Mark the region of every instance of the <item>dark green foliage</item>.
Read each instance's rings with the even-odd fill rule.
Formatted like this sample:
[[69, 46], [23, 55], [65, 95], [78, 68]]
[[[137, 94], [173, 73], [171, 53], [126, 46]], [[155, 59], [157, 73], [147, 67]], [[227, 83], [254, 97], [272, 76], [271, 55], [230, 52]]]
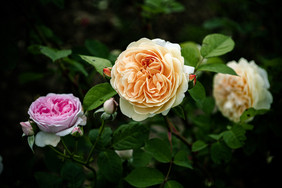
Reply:
[[[1, 84], [3, 124], [1, 155], [4, 168], [0, 176], [1, 187], [95, 187], [160, 187], [170, 188], [193, 187], [274, 187], [279, 185], [279, 171], [281, 167], [281, 141], [282, 130], [279, 119], [281, 115], [281, 56], [282, 52], [281, 43], [282, 39], [278, 25], [281, 20], [281, 8], [278, 1], [273, 0], [235, 1], [196, 1], [173, 0], [115, 1], [108, 0], [86, 1], [44, 0], [36, 1], [25, 0], [16, 2], [7, 1], [3, 7], [1, 35]], [[108, 99], [114, 96], [118, 102], [118, 95], [112, 88], [107, 78], [103, 77], [103, 68], [113, 66], [116, 59], [129, 43], [143, 37], [161, 38], [174, 43], [180, 43], [184, 64], [195, 67], [197, 78], [195, 87], [190, 81], [188, 91], [181, 105], [174, 107], [167, 116], [176, 129], [169, 128], [161, 115], [154, 116], [141, 123], [133, 123], [118, 110], [116, 120], [105, 122], [105, 126], [99, 137], [100, 120], [91, 112], [100, 107]], [[70, 151], [70, 154], [61, 143], [56, 148], [63, 153], [59, 154], [48, 147], [40, 148], [33, 146], [34, 155], [28, 146], [26, 137], [21, 138], [22, 131], [18, 123], [28, 119], [27, 109], [33, 100], [50, 92], [57, 93], [72, 93], [83, 101], [83, 108], [89, 118], [82, 137], [75, 138], [70, 135], [62, 138]], [[241, 117], [239, 123], [230, 122], [219, 113], [212, 95], [213, 74], [220, 73], [235, 75], [234, 71], [225, 65], [228, 61], [237, 60], [242, 57], [252, 60], [267, 71], [270, 84], [270, 90], [274, 99], [270, 110], [256, 110], [252, 108], [246, 110]], [[120, 157], [114, 150], [128, 150], [133, 148], [133, 156], [126, 159]], [[92, 145], [96, 144], [93, 153], [89, 156]]]

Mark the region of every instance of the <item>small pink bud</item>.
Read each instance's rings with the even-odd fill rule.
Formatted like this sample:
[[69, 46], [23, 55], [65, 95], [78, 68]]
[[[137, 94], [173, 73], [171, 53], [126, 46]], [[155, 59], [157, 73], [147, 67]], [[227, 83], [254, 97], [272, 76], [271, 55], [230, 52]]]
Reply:
[[106, 67], [108, 68], [104, 68], [103, 71], [104, 75], [107, 77], [111, 78], [111, 73], [112, 67]]
[[76, 127], [72, 130], [71, 135], [74, 136], [83, 136], [83, 131], [81, 127]]
[[109, 114], [112, 114], [116, 112], [118, 105], [118, 103], [113, 99], [115, 98], [111, 98], [106, 101], [105, 102], [103, 106], [105, 112]]
[[34, 131], [32, 127], [32, 126], [29, 121], [25, 121], [27, 122], [20, 122], [21, 128], [22, 126], [22, 130], [24, 133], [24, 135], [29, 136], [34, 135]]

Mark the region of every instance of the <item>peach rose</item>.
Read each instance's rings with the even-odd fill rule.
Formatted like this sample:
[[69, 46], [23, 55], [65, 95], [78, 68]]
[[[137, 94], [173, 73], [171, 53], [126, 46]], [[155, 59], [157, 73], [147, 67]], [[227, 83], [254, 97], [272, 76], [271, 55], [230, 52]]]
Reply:
[[270, 86], [267, 75], [267, 72], [263, 69], [256, 65], [254, 61], [249, 62], [245, 59], [241, 58], [238, 64], [234, 61], [227, 63], [228, 66], [234, 69], [234, 71], [240, 76], [235, 76], [224, 74], [216, 74], [214, 78], [213, 93], [217, 106], [224, 116], [235, 122], [240, 122], [240, 117], [245, 110], [251, 107], [258, 109], [269, 109], [273, 99], [271, 93], [267, 90]]
[[181, 50], [179, 45], [175, 44], [159, 39], [150, 40], [146, 38], [143, 38], [128, 45], [127, 49], [119, 55], [111, 72], [111, 85], [116, 90], [120, 97], [120, 108], [122, 113], [136, 121], [141, 121], [156, 114], [163, 113], [161, 114], [166, 115], [172, 107], [179, 105], [182, 101], [188, 88], [188, 78], [190, 73], [193, 73], [195, 67], [184, 66], [184, 59], [181, 55]]

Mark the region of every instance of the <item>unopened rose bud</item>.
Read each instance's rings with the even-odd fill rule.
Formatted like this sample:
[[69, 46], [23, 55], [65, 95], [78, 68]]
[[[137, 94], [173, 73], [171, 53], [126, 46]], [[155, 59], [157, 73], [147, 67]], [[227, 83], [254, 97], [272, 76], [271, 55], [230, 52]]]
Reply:
[[108, 68], [104, 68], [103, 71], [104, 75], [109, 78], [111, 78], [111, 71], [112, 67], [106, 67]]
[[118, 103], [113, 99], [115, 98], [111, 98], [106, 101], [105, 102], [103, 106], [105, 112], [109, 114], [114, 114], [116, 112], [118, 105]]
[[193, 86], [195, 86], [196, 82], [196, 75], [194, 74], [190, 74], [189, 77], [189, 81], [193, 81]]
[[72, 130], [71, 135], [74, 136], [83, 136], [83, 129], [80, 127], [76, 127]]
[[29, 136], [34, 135], [34, 131], [32, 126], [29, 121], [25, 121], [27, 122], [20, 122], [21, 128], [22, 126], [22, 130], [24, 133], [24, 135]]
[[132, 149], [128, 150], [115, 150], [115, 151], [119, 156], [120, 158], [125, 159], [130, 159], [132, 157], [133, 151]]

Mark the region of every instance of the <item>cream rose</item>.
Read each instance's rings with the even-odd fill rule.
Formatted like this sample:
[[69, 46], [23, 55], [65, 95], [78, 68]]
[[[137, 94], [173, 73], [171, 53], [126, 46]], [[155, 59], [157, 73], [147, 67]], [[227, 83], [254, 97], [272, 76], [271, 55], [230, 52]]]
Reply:
[[273, 99], [271, 93], [267, 90], [270, 86], [267, 75], [267, 72], [263, 69], [256, 65], [254, 61], [249, 62], [245, 59], [241, 58], [238, 63], [234, 61], [227, 63], [228, 66], [234, 69], [234, 71], [240, 76], [235, 76], [224, 74], [216, 74], [214, 78], [213, 89], [213, 95], [215, 99], [217, 106], [224, 116], [235, 122], [240, 122], [240, 117], [245, 110], [251, 107], [258, 109], [269, 109]]
[[130, 43], [125, 51], [122, 52], [117, 59], [111, 71], [111, 85], [116, 90], [120, 97], [120, 108], [122, 113], [136, 121], [141, 121], [156, 114], [163, 113], [161, 114], [166, 115], [172, 107], [179, 105], [182, 101], [188, 88], [188, 77], [191, 72], [192, 74], [195, 68], [184, 65], [184, 59], [181, 55], [181, 49], [179, 45], [175, 44], [159, 39], [150, 40], [146, 38], [143, 38], [135, 42]]

